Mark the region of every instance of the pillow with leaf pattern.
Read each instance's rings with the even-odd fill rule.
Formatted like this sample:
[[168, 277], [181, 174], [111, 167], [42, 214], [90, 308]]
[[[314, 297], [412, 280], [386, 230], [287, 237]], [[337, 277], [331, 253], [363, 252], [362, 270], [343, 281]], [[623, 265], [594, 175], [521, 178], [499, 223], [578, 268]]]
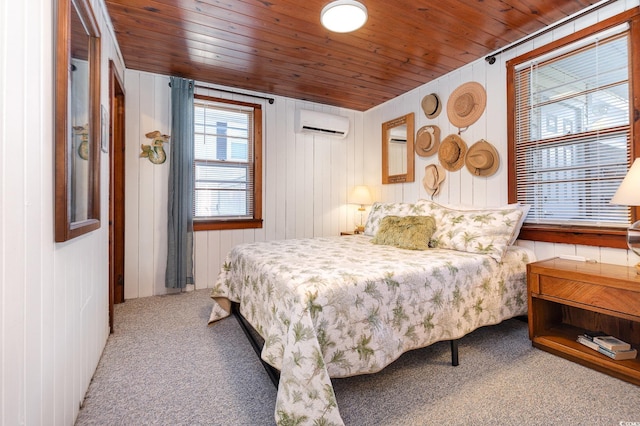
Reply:
[[370, 236], [375, 236], [377, 233], [382, 219], [387, 216], [398, 216], [402, 217], [411, 215], [415, 208], [414, 204], [394, 202], [375, 202], [372, 206], [369, 213], [365, 226], [364, 234]]
[[511, 241], [523, 212], [518, 209], [474, 210], [464, 211], [443, 208], [437, 222], [438, 226], [432, 238], [432, 247], [475, 253], [488, 254], [496, 260], [501, 261], [504, 252]]
[[[511, 210], [516, 209], [522, 211], [521, 217], [517, 225], [509, 245], [514, 245], [517, 239], [531, 206], [527, 204], [515, 203], [499, 206], [479, 206], [461, 205], [439, 204], [429, 200], [420, 199], [415, 203], [416, 209], [426, 212], [435, 216], [442, 216], [438, 213], [450, 210], [464, 211], [479, 210]], [[422, 215], [426, 213], [418, 213]]]

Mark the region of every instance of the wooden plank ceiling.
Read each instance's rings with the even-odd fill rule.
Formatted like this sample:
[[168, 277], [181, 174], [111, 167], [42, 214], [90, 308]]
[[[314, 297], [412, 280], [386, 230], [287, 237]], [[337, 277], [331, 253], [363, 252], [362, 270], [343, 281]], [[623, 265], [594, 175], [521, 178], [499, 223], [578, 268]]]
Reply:
[[330, 0], [105, 0], [127, 68], [167, 75], [181, 76], [205, 82], [299, 99], [363, 111], [378, 105], [501, 48], [598, 1], [591, 0], [362, 0], [368, 9], [369, 19], [362, 29], [346, 34], [332, 33], [321, 26], [319, 19], [320, 11]]

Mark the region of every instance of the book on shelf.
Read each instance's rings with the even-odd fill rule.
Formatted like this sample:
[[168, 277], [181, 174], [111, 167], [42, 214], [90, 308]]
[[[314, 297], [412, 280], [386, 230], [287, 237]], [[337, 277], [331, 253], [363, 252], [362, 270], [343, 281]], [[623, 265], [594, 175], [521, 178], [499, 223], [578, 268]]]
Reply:
[[608, 350], [603, 347], [599, 346], [597, 351], [613, 359], [618, 360], [622, 360], [635, 359], [637, 355], [637, 350], [635, 349], [622, 350], [612, 351]]
[[631, 349], [630, 344], [619, 339], [613, 336], [597, 336], [593, 338], [594, 343], [596, 343], [601, 347], [610, 351], [622, 351]]
[[588, 340], [593, 341], [594, 337], [608, 336], [608, 334], [601, 331], [590, 331], [588, 330], [584, 332], [583, 336], [587, 338]]
[[598, 351], [599, 346], [591, 340], [590, 341], [587, 337], [580, 335], [582, 336], [578, 336], [577, 341], [578, 342], [596, 351]]
[[[620, 360], [635, 359], [637, 355], [637, 350], [632, 348], [629, 344], [618, 339], [600, 332], [585, 332], [584, 334], [577, 337], [577, 342], [594, 350], [615, 360]], [[621, 348], [623, 349], [610, 349], [609, 347]], [[601, 340], [605, 342], [604, 344], [600, 344]]]

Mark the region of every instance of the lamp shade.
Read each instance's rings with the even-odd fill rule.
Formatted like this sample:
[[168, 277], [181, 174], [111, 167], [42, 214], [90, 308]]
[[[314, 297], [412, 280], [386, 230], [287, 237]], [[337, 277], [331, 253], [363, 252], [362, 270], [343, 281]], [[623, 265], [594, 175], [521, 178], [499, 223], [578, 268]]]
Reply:
[[633, 206], [640, 206], [640, 158], [636, 158], [625, 178], [611, 200], [611, 204]]
[[[632, 206], [640, 206], [640, 158], [636, 158], [635, 160], [611, 201], [612, 204]], [[640, 219], [627, 228], [627, 242], [628, 246], [636, 255], [640, 256]], [[640, 275], [640, 262], [635, 267], [638, 275]]]
[[370, 191], [367, 186], [355, 186], [351, 191], [348, 198], [348, 202], [351, 204], [368, 205], [372, 204], [372, 199]]
[[363, 4], [355, 0], [336, 0], [326, 5], [321, 12], [321, 22], [323, 26], [333, 32], [344, 33], [353, 31], [363, 26], [368, 17], [367, 10]]

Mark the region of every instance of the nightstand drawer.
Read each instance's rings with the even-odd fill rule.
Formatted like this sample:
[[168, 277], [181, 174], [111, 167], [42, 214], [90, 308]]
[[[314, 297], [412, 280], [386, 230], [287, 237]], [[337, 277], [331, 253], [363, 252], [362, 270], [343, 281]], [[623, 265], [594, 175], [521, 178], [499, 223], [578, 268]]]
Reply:
[[640, 316], [640, 292], [608, 287], [600, 285], [565, 279], [551, 276], [541, 275], [539, 278], [540, 294], [597, 307], [605, 309], [637, 316]]

